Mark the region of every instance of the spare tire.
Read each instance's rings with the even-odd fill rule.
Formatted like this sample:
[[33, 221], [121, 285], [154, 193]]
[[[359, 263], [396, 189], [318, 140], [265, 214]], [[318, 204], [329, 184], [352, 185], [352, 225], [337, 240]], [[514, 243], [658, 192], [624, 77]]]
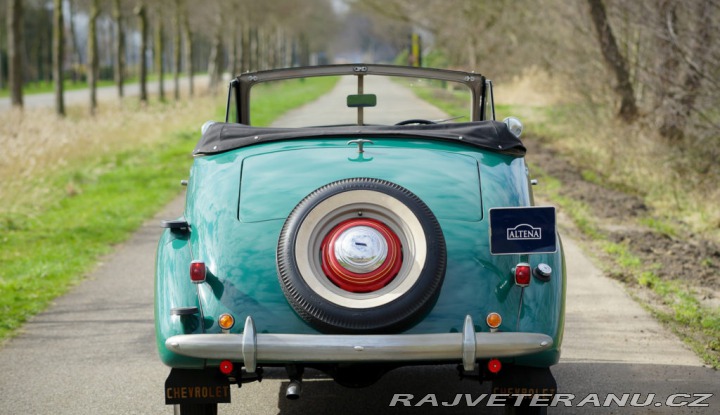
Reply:
[[407, 328], [428, 312], [437, 300], [444, 277], [446, 264], [446, 247], [441, 227], [433, 214], [421, 199], [407, 189], [388, 181], [369, 178], [353, 178], [330, 183], [310, 193], [290, 213], [281, 231], [277, 249], [277, 265], [280, 284], [289, 303], [302, 319], [320, 331], [331, 333], [377, 333], [396, 332]]

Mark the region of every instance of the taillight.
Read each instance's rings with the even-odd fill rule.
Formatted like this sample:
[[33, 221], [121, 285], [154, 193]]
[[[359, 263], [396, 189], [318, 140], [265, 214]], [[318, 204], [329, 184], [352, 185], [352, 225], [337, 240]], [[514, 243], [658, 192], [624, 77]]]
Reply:
[[223, 360], [220, 364], [219, 369], [222, 373], [226, 375], [230, 375], [233, 371], [234, 370], [234, 366], [232, 362], [228, 360]]
[[206, 277], [206, 267], [204, 262], [195, 260], [190, 263], [190, 278], [193, 283], [201, 283], [205, 281]]
[[500, 360], [496, 359], [491, 359], [488, 363], [488, 369], [491, 373], [495, 374], [499, 372], [501, 370], [502, 366]]
[[515, 268], [515, 282], [517, 286], [525, 287], [530, 284], [531, 276], [531, 266], [527, 263], [519, 263]]

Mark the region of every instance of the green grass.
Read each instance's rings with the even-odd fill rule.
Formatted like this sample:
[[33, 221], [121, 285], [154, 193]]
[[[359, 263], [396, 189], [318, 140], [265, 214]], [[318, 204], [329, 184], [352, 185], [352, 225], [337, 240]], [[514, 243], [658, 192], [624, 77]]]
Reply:
[[[616, 243], [608, 240], [599, 227], [597, 222], [592, 215], [590, 207], [581, 202], [561, 195], [562, 184], [537, 168], [533, 168], [533, 172], [537, 174], [544, 186], [544, 196], [558, 205], [563, 212], [567, 214], [582, 233], [591, 238], [593, 246], [599, 247], [613, 262], [609, 265], [605, 265], [605, 271], [612, 275], [621, 276], [623, 281], [632, 285], [636, 284], [650, 290], [658, 299], [659, 303], [647, 301], [635, 295], [636, 300], [655, 317], [673, 331], [707, 363], [720, 370], [720, 314], [720, 310], [705, 306], [697, 299], [697, 295], [687, 288], [687, 284], [680, 280], [667, 281], [658, 277], [654, 272], [658, 265], [644, 263], [639, 257], [632, 253], [631, 247], [626, 243]], [[672, 236], [674, 229], [664, 225], [662, 221], [652, 221], [647, 219], [640, 222]]]
[[250, 112], [252, 125], [259, 126], [267, 126], [280, 115], [305, 103], [313, 101], [331, 90], [338, 81], [339, 77], [318, 77], [274, 82], [262, 83], [252, 88], [251, 93], [251, 105]]
[[[95, 158], [87, 157], [47, 177], [34, 178], [49, 188], [65, 189], [39, 209], [0, 213], [0, 340], [9, 337], [30, 317], [45, 309], [50, 302], [83, 279], [84, 275], [93, 269], [100, 255], [110, 252], [113, 246], [125, 240], [145, 221], [180, 192], [179, 180], [187, 176], [192, 160], [190, 155], [197, 138], [197, 128], [170, 133], [150, 146], [141, 144], [126, 150]], [[316, 90], [309, 81], [308, 88], [288, 104], [288, 95], [282, 90], [276, 90], [266, 96], [266, 104], [286, 110], [315, 98], [331, 88], [334, 82], [321, 82]], [[173, 122], [172, 117], [167, 117], [168, 122]], [[170, 105], [166, 111], [174, 111]]]
[[92, 269], [98, 256], [109, 252], [113, 244], [121, 242], [146, 219], [177, 195], [179, 190], [179, 178], [186, 177], [191, 160], [189, 155], [195, 143], [196, 134], [183, 131], [163, 140], [155, 150], [137, 149], [105, 157], [93, 164], [70, 169], [54, 179], [54, 185], [71, 190], [40, 214], [16, 220], [6, 217], [0, 224], [0, 260], [3, 264], [0, 280], [0, 339], [6, 337], [29, 317], [43, 310], [52, 299], [66, 292], [69, 287], [81, 280], [84, 274]]
[[638, 279], [639, 284], [650, 289], [659, 296], [663, 306], [655, 306], [645, 302], [641, 302], [645, 308], [659, 320], [664, 323], [681, 338], [707, 363], [720, 370], [720, 310], [703, 306], [697, 299], [696, 295], [688, 290], [682, 280], [665, 281], [650, 271], [639, 272]]
[[471, 97], [468, 90], [458, 90], [445, 88], [441, 88], [436, 82], [431, 84], [423, 86], [415, 86], [412, 91], [420, 98], [433, 104], [451, 117], [465, 116], [458, 121], [466, 122], [471, 120], [471, 114], [470, 101]]

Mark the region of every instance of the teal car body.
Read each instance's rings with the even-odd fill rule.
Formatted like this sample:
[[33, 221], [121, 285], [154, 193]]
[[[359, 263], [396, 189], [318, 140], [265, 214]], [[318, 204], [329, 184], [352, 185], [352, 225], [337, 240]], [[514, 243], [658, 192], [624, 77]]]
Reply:
[[[357, 64], [260, 72], [241, 76], [231, 86], [229, 101], [236, 99], [236, 121], [210, 124], [196, 149], [188, 183], [184, 216], [167, 223], [158, 245], [155, 290], [156, 340], [161, 361], [173, 369], [166, 385], [166, 401], [187, 408], [226, 402], [222, 393], [202, 399], [183, 399], [177, 388], [232, 383], [261, 378], [262, 366], [287, 366], [291, 386], [300, 384], [303, 367], [321, 368], [342, 384], [364, 386], [394, 367], [416, 364], [460, 364], [464, 373], [477, 372], [479, 376], [502, 385], [503, 369], [496, 373], [492, 366], [549, 375], [548, 368], [559, 361], [564, 322], [565, 272], [562, 248], [558, 235], [551, 249], [491, 255], [491, 217], [494, 209], [515, 208], [520, 219], [534, 207], [531, 182], [521, 142], [509, 132], [509, 124], [492, 120], [491, 83], [477, 74], [366, 65], [362, 76], [389, 73], [400, 76], [440, 76], [463, 80], [473, 75], [473, 121], [457, 124], [460, 129], [480, 128], [492, 136], [488, 141], [464, 140], [450, 124], [395, 126], [353, 126], [276, 129], [247, 126], [250, 86], [267, 78], [278, 79], [356, 72]], [[309, 236], [310, 256], [343, 255], [341, 244], [352, 238], [352, 259], [360, 275], [374, 275], [376, 269], [364, 264], [377, 256], [356, 254], [358, 249], [366, 249], [384, 229], [365, 224], [352, 228], [355, 218], [331, 220], [324, 217], [355, 215], [389, 224], [390, 233], [399, 233], [398, 243], [382, 240], [377, 249], [384, 255], [396, 244], [401, 253], [396, 270], [383, 288], [365, 290], [340, 271], [338, 283], [327, 283], [325, 275], [303, 278], [302, 263], [293, 270], [307, 244], [296, 242], [312, 226], [328, 229], [350, 221], [350, 229], [328, 243], [329, 235]], [[402, 318], [388, 317], [388, 322], [376, 326], [365, 324], [363, 313], [388, 306], [395, 300], [387, 296], [406, 296], [415, 288], [387, 290], [401, 278], [421, 282], [424, 276], [415, 277], [403, 261], [430, 262], [438, 251], [435, 268], [417, 301], [423, 304]], [[437, 228], [438, 241], [429, 232], [411, 230], [425, 226], [424, 219], [405, 221], [406, 211], [396, 212], [382, 200], [396, 187], [419, 202]], [[368, 369], [370, 381], [348, 379], [338, 368], [342, 365]], [[310, 291], [308, 302], [331, 303], [336, 296], [348, 299], [319, 312], [296, 297]], [[330, 274], [323, 258], [308, 258], [306, 268], [316, 274]], [[203, 263], [202, 281], [193, 280], [193, 263]], [[324, 314], [336, 312], [348, 323], [337, 324]], [[381, 198], [369, 204], [362, 197], [370, 190]], [[402, 360], [392, 347], [411, 347]], [[219, 317], [228, 315], [238, 322], [229, 328]], [[344, 210], [341, 196], [357, 193]], [[311, 349], [329, 350], [325, 358], [317, 358]], [[382, 306], [354, 306], [363, 301], [378, 301]], [[324, 205], [337, 198], [339, 206], [326, 211]], [[298, 345], [274, 353], [279, 343]], [[351, 141], [367, 138], [365, 148]], [[529, 269], [532, 275], [521, 276], [519, 268]], [[490, 315], [502, 316], [497, 326]], [[499, 142], [512, 148], [492, 148]], [[362, 348], [368, 357], [355, 357]], [[420, 233], [425, 239], [405, 234]], [[484, 350], [487, 341], [495, 345]]]

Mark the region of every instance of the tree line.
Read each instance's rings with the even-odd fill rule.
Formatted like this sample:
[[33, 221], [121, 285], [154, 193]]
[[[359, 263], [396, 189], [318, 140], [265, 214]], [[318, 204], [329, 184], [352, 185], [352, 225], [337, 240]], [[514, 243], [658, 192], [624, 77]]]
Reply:
[[[423, 33], [425, 49], [430, 50], [426, 65], [481, 71], [498, 80], [509, 79], [535, 66], [563, 80], [569, 94], [582, 95], [597, 108], [612, 107], [622, 122], [647, 125], [671, 143], [680, 144], [690, 139], [703, 144], [718, 144], [720, 87], [720, 1], [712, 0], [476, 0], [274, 0], [262, 2], [250, 0], [5, 0], [7, 6], [0, 9], [0, 86], [9, 85], [14, 106], [22, 106], [22, 84], [39, 80], [54, 82], [57, 112], [63, 114], [63, 85], [56, 79], [87, 80], [91, 91], [89, 101], [92, 112], [96, 106], [95, 85], [99, 79], [113, 79], [120, 97], [128, 77], [138, 78], [141, 86], [140, 100], [147, 100], [148, 70], [157, 77], [160, 99], [165, 99], [166, 76], [175, 84], [174, 99], [179, 99], [178, 77], [188, 76], [192, 95], [195, 72], [208, 72], [212, 88], [219, 83], [223, 72], [237, 74], [244, 71], [316, 63], [312, 58], [325, 52], [350, 59], [371, 60], [399, 51], [408, 44], [411, 32]], [[345, 13], [337, 13], [337, 4], [345, 4]]]
[[498, 78], [509, 79], [534, 66], [564, 80], [568, 93], [580, 94], [600, 105], [609, 105], [616, 108], [617, 117], [625, 123], [646, 123], [671, 143], [682, 143], [687, 138], [706, 143], [713, 139], [719, 145], [720, 115], [717, 110], [720, 106], [720, 2], [716, 0], [646, 0], [636, 1], [602, 0], [354, 0], [353, 7], [407, 24], [433, 35], [435, 50], [442, 50], [443, 63], [451, 67], [482, 70]]
[[195, 93], [194, 79], [196, 72], [208, 72], [211, 90], [215, 90], [225, 71], [235, 74], [250, 70], [268, 69], [273, 67], [311, 64], [313, 56], [326, 48], [335, 19], [329, 0], [274, 0], [270, 2], [258, 2], [247, 0], [210, 0], [201, 2], [181, 0], [6, 0], [7, 7], [0, 9], [0, 87], [8, 86], [13, 107], [23, 108], [23, 84], [40, 81], [53, 82], [56, 113], [65, 115], [64, 94], [64, 81], [88, 83], [90, 112], [94, 113], [97, 106], [97, 84], [99, 79], [114, 80], [119, 98], [124, 96], [124, 87], [130, 77], [136, 78], [140, 86], [139, 100], [148, 101], [148, 75], [153, 72], [158, 80], [158, 100], [166, 100], [166, 75], [173, 84], [173, 99], [180, 99], [179, 79], [182, 75], [188, 77], [190, 97]]

